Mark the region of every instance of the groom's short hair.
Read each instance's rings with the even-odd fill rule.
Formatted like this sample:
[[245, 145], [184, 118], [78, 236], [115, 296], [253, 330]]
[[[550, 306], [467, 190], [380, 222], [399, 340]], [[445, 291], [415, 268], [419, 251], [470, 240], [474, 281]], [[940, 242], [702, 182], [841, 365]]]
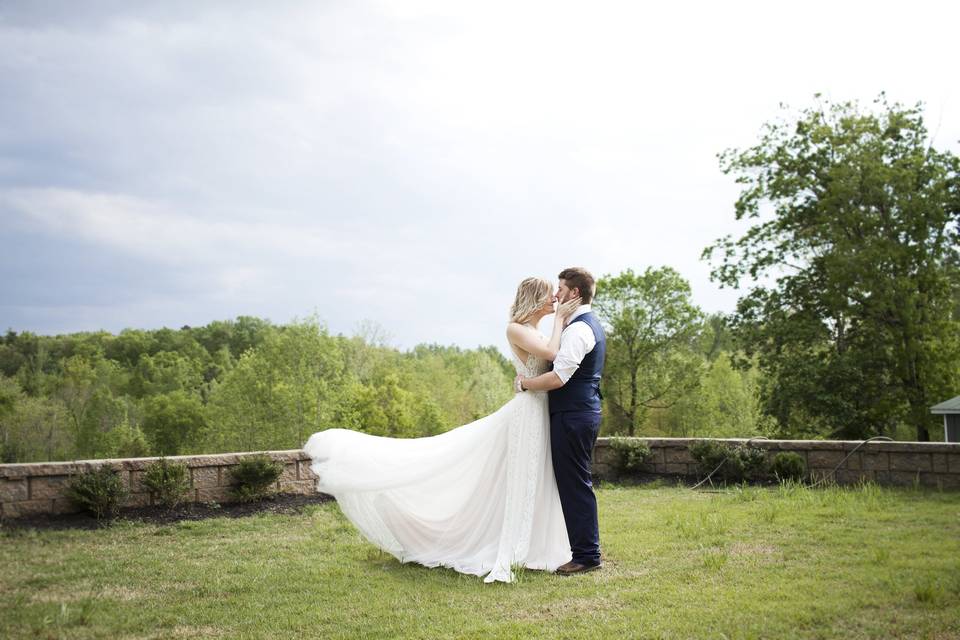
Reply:
[[573, 267], [562, 270], [557, 278], [566, 281], [568, 288], [575, 288], [579, 290], [581, 299], [581, 304], [590, 304], [595, 294], [596, 287], [594, 278], [587, 270], [579, 267]]

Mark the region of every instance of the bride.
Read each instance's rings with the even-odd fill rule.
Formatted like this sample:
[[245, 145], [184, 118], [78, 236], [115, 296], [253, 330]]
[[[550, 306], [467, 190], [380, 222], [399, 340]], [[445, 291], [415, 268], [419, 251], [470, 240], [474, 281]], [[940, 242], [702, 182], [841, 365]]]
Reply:
[[[344, 429], [330, 429], [312, 434], [302, 449], [312, 458], [311, 469], [318, 475], [317, 490], [335, 496], [342, 512], [369, 541], [405, 562], [415, 562], [429, 567], [444, 566], [463, 573], [485, 577], [484, 582], [513, 582], [515, 567], [553, 571], [572, 558], [552, 463], [549, 438], [550, 424], [546, 392], [519, 393], [493, 414], [435, 436], [407, 439], [382, 437]], [[517, 372], [528, 378], [545, 373], [557, 353], [564, 322], [578, 306], [579, 298], [558, 306], [549, 340], [537, 330], [539, 320], [555, 312], [552, 283], [540, 278], [527, 278], [519, 284], [506, 333]]]

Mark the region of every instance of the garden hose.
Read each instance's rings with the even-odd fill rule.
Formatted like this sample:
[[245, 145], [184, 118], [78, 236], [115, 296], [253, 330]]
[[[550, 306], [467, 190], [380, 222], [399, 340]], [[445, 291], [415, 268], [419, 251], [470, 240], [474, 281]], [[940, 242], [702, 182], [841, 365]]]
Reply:
[[829, 477], [834, 476], [836, 472], [846, 461], [850, 456], [866, 443], [877, 440], [886, 441], [894, 441], [890, 438], [885, 436], [876, 436], [862, 441], [843, 458], [838, 465], [831, 470], [829, 474], [825, 474], [821, 479], [814, 483], [806, 486], [806, 488], [813, 488], [826, 481]]
[[[710, 481], [712, 477], [723, 465], [726, 461], [725, 457], [705, 478], [689, 489], [695, 490], [704, 483]], [[748, 445], [755, 440], [761, 439], [768, 440], [765, 436], [757, 436], [748, 440], [746, 444]], [[713, 486], [711, 481], [711, 487]]]
[[[829, 478], [834, 477], [836, 473], [844, 464], [859, 448], [868, 443], [874, 441], [893, 441], [892, 438], [884, 436], [875, 436], [865, 440], [860, 441], [829, 473], [825, 474], [817, 481], [808, 485], [802, 485], [806, 488], [813, 488], [828, 480]], [[723, 465], [727, 460], [725, 457], [705, 478], [689, 489], [695, 490], [706, 482], [710, 481], [712, 477]], [[770, 440], [763, 436], [757, 436], [748, 440], [746, 444], [748, 445], [755, 440]]]

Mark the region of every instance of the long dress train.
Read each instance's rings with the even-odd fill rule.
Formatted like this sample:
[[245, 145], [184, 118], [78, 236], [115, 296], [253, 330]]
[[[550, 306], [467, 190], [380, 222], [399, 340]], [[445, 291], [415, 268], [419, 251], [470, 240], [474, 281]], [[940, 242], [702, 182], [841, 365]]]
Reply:
[[[485, 582], [514, 580], [513, 566], [552, 571], [572, 559], [552, 464], [549, 439], [550, 429], [546, 392], [520, 392], [493, 414], [436, 436], [408, 439], [381, 437], [344, 429], [330, 429], [312, 434], [302, 449], [312, 458], [311, 469], [318, 475], [317, 490], [334, 496], [344, 514], [370, 542], [405, 562], [415, 562], [429, 567], [444, 566], [466, 574], [485, 576]], [[516, 371], [531, 377], [547, 371], [547, 362], [531, 356], [525, 364], [514, 356]]]

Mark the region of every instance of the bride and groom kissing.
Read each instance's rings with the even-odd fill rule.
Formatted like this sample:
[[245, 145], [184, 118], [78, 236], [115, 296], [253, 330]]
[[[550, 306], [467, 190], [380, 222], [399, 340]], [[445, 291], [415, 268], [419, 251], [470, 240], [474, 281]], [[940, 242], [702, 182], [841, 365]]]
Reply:
[[[345, 429], [329, 429], [312, 434], [303, 447], [318, 478], [317, 490], [334, 496], [342, 512], [370, 542], [405, 562], [415, 562], [428, 567], [444, 566], [466, 574], [484, 576], [484, 582], [513, 582], [515, 566], [569, 575], [602, 567], [596, 499], [591, 482], [591, 459], [601, 420], [600, 382], [605, 358], [605, 333], [591, 306], [596, 287], [594, 277], [583, 268], [568, 268], [559, 273], [556, 292], [551, 282], [537, 277], [524, 279], [518, 286], [506, 332], [516, 372], [514, 397], [490, 415], [438, 435], [408, 439], [383, 437]], [[539, 321], [553, 313], [553, 329], [549, 338], [539, 332]]]

